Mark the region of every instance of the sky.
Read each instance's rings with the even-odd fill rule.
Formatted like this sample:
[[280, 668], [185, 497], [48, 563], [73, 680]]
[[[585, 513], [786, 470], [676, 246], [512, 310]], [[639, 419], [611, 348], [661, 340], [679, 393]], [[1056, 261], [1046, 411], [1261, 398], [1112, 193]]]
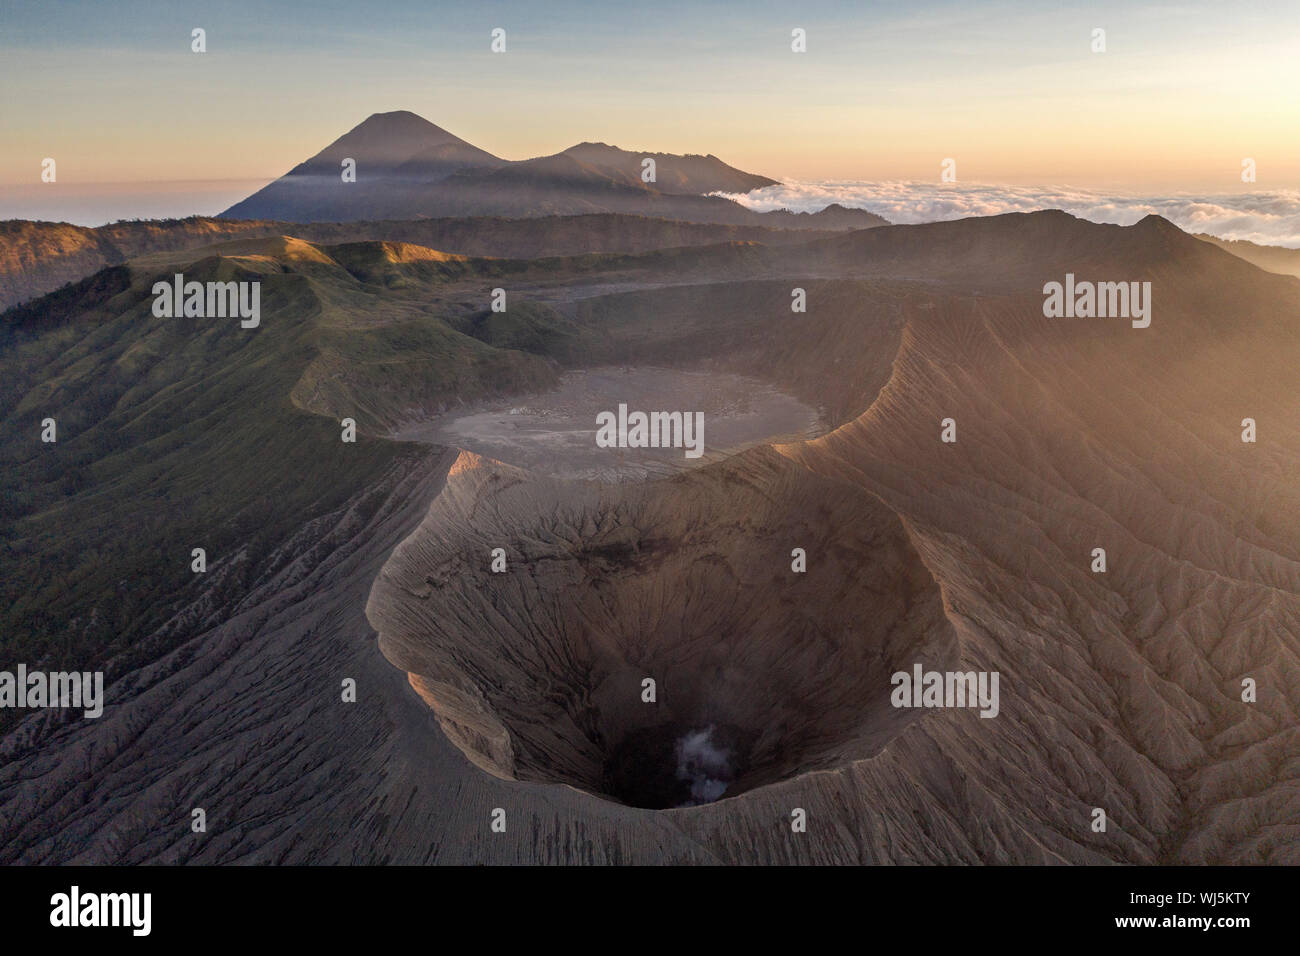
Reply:
[[[514, 160], [556, 152], [583, 140], [605, 141], [628, 149], [715, 154], [734, 166], [786, 181], [935, 182], [943, 159], [954, 159], [959, 182], [1064, 187], [1143, 195], [1300, 189], [1300, 3], [803, 2], [475, 3], [208, 0], [204, 3], [79, 0], [0, 1], [0, 218], [93, 204], [141, 218], [203, 198], [213, 213], [292, 168], [374, 112], [406, 108], [495, 154]], [[40, 183], [41, 161], [57, 161], [57, 184]], [[191, 53], [191, 30], [206, 30], [207, 53]], [[1256, 160], [1257, 183], [1240, 182], [1243, 158]], [[791, 30], [806, 30], [807, 53], [791, 52]], [[491, 53], [491, 30], [506, 30], [506, 53]], [[1105, 29], [1105, 52], [1092, 52], [1094, 28]]]

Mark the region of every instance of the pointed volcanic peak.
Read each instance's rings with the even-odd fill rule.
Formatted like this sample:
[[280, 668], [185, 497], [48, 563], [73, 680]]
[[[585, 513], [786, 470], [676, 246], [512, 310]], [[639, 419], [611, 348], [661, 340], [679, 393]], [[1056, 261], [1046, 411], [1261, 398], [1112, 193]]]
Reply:
[[645, 158], [655, 160], [655, 182], [649, 186], [662, 193], [682, 195], [700, 195], [712, 192], [743, 193], [756, 189], [779, 184], [775, 180], [740, 170], [728, 165], [713, 155], [678, 155], [669, 153], [628, 151], [603, 143], [584, 142], [565, 150], [561, 155], [570, 157], [613, 178], [640, 183]]
[[854, 228], [859, 229], [890, 224], [888, 220], [865, 209], [845, 206], [838, 203], [833, 203], [818, 211], [805, 213], [790, 213], [790, 215], [803, 215], [817, 228], [834, 229]]
[[[492, 169], [505, 162], [407, 110], [374, 114], [290, 172], [222, 213], [222, 218], [265, 219], [295, 222], [344, 221], [410, 216], [413, 209], [420, 215], [419, 203], [429, 186], [465, 169]], [[344, 160], [355, 161], [356, 182], [345, 182], [342, 177]]]
[[338, 178], [344, 158], [352, 158], [368, 172], [394, 173], [400, 170], [415, 174], [428, 162], [469, 161], [492, 164], [504, 162], [412, 112], [405, 110], [374, 114], [293, 170], [288, 175], [327, 174]]

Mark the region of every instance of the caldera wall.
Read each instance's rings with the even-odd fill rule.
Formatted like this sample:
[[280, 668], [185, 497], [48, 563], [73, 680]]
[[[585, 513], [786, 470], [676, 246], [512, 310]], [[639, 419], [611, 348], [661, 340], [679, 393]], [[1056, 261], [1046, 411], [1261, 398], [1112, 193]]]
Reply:
[[[679, 806], [672, 745], [693, 731], [712, 729], [718, 745], [730, 753], [728, 796], [815, 769], [833, 768], [876, 752], [913, 717], [889, 704], [890, 674], [919, 662], [938, 667], [956, 658], [956, 638], [944, 615], [941, 596], [898, 519], [870, 495], [844, 482], [820, 477], [763, 446], [723, 462], [661, 481], [619, 486], [545, 479], [463, 452], [419, 529], [397, 549], [374, 585], [367, 609], [386, 657], [409, 673], [449, 736], [475, 763], [498, 776], [565, 783], [636, 806]], [[804, 548], [815, 575], [792, 570], [795, 548]], [[495, 548], [504, 550], [506, 571], [491, 570]], [[646, 679], [654, 680], [654, 701], [646, 700]]]

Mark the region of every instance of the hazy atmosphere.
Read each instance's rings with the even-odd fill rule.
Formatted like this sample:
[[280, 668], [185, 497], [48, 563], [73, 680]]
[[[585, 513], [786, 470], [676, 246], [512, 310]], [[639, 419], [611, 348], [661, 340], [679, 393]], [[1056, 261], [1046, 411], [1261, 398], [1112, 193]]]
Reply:
[[[532, 928], [579, 911], [541, 867], [596, 866], [617, 870], [581, 903], [625, 920], [630, 867], [796, 867], [908, 867], [866, 875], [878, 925], [931, 948], [1058, 942], [1200, 938], [1251, 950], [1290, 929], [1288, 871], [1300, 861], [1300, 7], [1294, 3], [504, 3], [0, 2], [0, 582], [0, 884], [5, 932], [92, 929], [168, 940], [335, 946], [378, 925], [501, 924]], [[810, 928], [774, 876], [782, 899], [739, 908], [727, 929]], [[433, 867], [509, 867], [521, 892], [491, 884], [503, 874], [435, 874]]]
[[[958, 182], [1078, 187], [1141, 196], [1239, 192], [1242, 157], [1258, 161], [1260, 186], [1295, 201], [1300, 182], [1300, 126], [1278, 120], [1300, 108], [1300, 8], [1291, 3], [1075, 4], [850, 3], [746, 4], [743, 17], [716, 3], [614, 5], [594, 19], [581, 4], [391, 2], [380, 17], [352, 2], [115, 3], [6, 1], [0, 38], [0, 84], [34, 93], [10, 99], [2, 119], [6, 148], [0, 152], [0, 215], [98, 224], [117, 218], [214, 214], [244, 191], [268, 182], [372, 112], [407, 108], [496, 155], [513, 160], [545, 155], [585, 140], [680, 153], [711, 153], [782, 180], [935, 182], [942, 158], [957, 159]], [[43, 157], [57, 158], [61, 196], [38, 190]], [[207, 30], [207, 53], [192, 56], [189, 36], [195, 26]], [[490, 30], [506, 29], [508, 56], [490, 53]], [[789, 55], [793, 28], [806, 30], [807, 54]], [[1094, 28], [1106, 30], [1106, 52], [1092, 52]], [[123, 101], [149, 105], [123, 112]]]

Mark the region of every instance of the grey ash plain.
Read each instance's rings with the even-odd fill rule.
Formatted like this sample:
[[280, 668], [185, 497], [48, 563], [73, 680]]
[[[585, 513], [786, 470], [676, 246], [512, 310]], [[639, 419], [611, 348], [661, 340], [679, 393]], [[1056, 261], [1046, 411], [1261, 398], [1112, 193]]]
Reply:
[[[703, 372], [659, 367], [613, 366], [567, 371], [555, 389], [470, 406], [425, 422], [410, 423], [393, 431], [391, 438], [457, 447], [550, 477], [618, 482], [645, 480], [721, 459], [761, 442], [798, 440], [816, 437], [827, 429], [817, 410], [761, 380], [722, 372]], [[603, 411], [615, 412], [618, 401], [626, 404], [629, 410], [703, 412], [705, 453], [700, 458], [687, 458], [680, 448], [609, 449], [596, 446], [596, 415]]]

